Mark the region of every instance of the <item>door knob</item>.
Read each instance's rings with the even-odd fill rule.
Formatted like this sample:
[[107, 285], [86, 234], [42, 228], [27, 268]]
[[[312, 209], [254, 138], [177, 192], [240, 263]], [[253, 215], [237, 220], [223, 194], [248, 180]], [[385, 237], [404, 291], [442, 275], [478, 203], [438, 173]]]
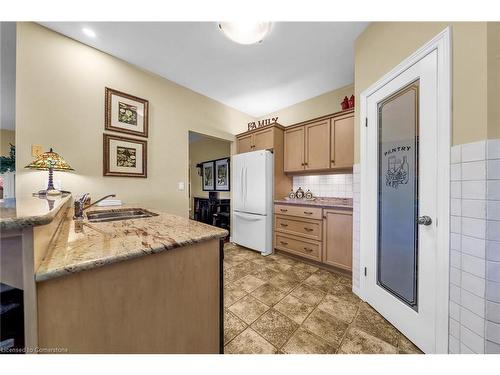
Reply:
[[431, 225], [432, 221], [431, 217], [425, 215], [423, 216], [422, 216], [417, 219], [417, 223], [420, 225], [427, 225], [425, 226]]

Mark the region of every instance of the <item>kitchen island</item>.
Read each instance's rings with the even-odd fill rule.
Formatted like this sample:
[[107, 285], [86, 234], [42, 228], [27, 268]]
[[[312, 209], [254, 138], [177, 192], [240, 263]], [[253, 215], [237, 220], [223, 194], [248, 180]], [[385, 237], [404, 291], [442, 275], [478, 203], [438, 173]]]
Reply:
[[[87, 218], [78, 224], [72, 219], [73, 209], [67, 209], [34, 273], [36, 284], [37, 346], [45, 351], [72, 353], [219, 353], [221, 349], [222, 259], [221, 238], [227, 235], [227, 231], [180, 217], [152, 210], [157, 216], [143, 218], [91, 223]], [[92, 208], [87, 211], [109, 211], [109, 208]]]

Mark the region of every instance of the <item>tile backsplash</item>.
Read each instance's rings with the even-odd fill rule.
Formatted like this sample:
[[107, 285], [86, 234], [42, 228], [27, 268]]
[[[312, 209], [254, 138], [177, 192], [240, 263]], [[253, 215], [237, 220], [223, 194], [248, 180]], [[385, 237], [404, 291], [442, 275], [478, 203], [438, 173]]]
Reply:
[[351, 198], [353, 197], [353, 177], [352, 172], [348, 174], [315, 175], [299, 176], [293, 176], [293, 188], [295, 192], [301, 186], [305, 193], [309, 188], [315, 197], [328, 197]]

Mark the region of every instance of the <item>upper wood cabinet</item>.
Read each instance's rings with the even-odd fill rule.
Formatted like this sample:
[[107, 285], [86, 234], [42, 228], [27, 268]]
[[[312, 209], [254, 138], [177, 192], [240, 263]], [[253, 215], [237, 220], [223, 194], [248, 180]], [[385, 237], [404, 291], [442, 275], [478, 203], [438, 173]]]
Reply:
[[284, 173], [284, 127], [277, 123], [261, 128], [259, 128], [242, 133], [236, 136], [236, 154], [260, 150], [272, 150], [274, 157], [274, 197], [279, 198], [285, 197], [289, 192], [292, 187], [292, 178]]
[[237, 139], [237, 152], [239, 153], [243, 153], [252, 151], [253, 145], [253, 134], [247, 134], [249, 135], [242, 136], [238, 138]]
[[352, 212], [348, 211], [330, 210], [325, 210], [322, 211], [324, 216], [323, 225], [323, 246], [322, 261], [327, 264], [347, 270], [352, 271]]
[[274, 145], [274, 128], [270, 128], [257, 131], [249, 133], [245, 133], [237, 137], [237, 153], [243, 153], [247, 152], [260, 150], [265, 149], [273, 149]]
[[354, 161], [354, 118], [352, 114], [336, 117], [331, 120], [330, 137], [331, 137], [330, 144], [330, 168], [352, 168]]
[[304, 127], [299, 127], [285, 131], [284, 140], [284, 168], [285, 172], [290, 172], [303, 171], [305, 168], [304, 156], [305, 152], [305, 132]]
[[317, 122], [305, 126], [305, 170], [311, 170], [328, 169], [330, 166], [330, 120], [329, 119]]
[[352, 168], [354, 157], [354, 131], [353, 110], [346, 113], [345, 111], [315, 120], [297, 124], [285, 129], [284, 146], [285, 153], [284, 157], [285, 163], [284, 168], [285, 172], [321, 171]]
[[273, 128], [272, 128], [264, 130], [258, 131], [253, 134], [253, 147], [254, 145], [253, 151], [265, 149], [273, 149], [274, 145]]

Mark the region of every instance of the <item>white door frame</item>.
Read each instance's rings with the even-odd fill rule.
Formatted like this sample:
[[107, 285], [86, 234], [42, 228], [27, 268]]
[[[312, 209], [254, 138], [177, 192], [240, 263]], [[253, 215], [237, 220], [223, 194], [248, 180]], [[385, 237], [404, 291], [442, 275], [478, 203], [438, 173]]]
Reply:
[[437, 51], [437, 125], [438, 129], [437, 152], [438, 157], [437, 164], [438, 171], [437, 186], [437, 214], [436, 218], [437, 228], [437, 267], [439, 271], [436, 277], [436, 353], [448, 353], [448, 329], [449, 291], [449, 239], [450, 173], [451, 121], [451, 79], [452, 75], [451, 56], [451, 28], [448, 27], [441, 32], [379, 80], [360, 94], [360, 147], [361, 203], [360, 240], [360, 287], [359, 292], [361, 298], [366, 300], [366, 279], [364, 275], [364, 268], [367, 263], [366, 245], [369, 240], [366, 235], [366, 229], [373, 225], [367, 215], [363, 215], [372, 205], [364, 191], [370, 191], [377, 188], [368, 178], [367, 171], [363, 166], [367, 159], [367, 133], [365, 123], [367, 115], [367, 98], [390, 81], [412, 66], [433, 51]]

